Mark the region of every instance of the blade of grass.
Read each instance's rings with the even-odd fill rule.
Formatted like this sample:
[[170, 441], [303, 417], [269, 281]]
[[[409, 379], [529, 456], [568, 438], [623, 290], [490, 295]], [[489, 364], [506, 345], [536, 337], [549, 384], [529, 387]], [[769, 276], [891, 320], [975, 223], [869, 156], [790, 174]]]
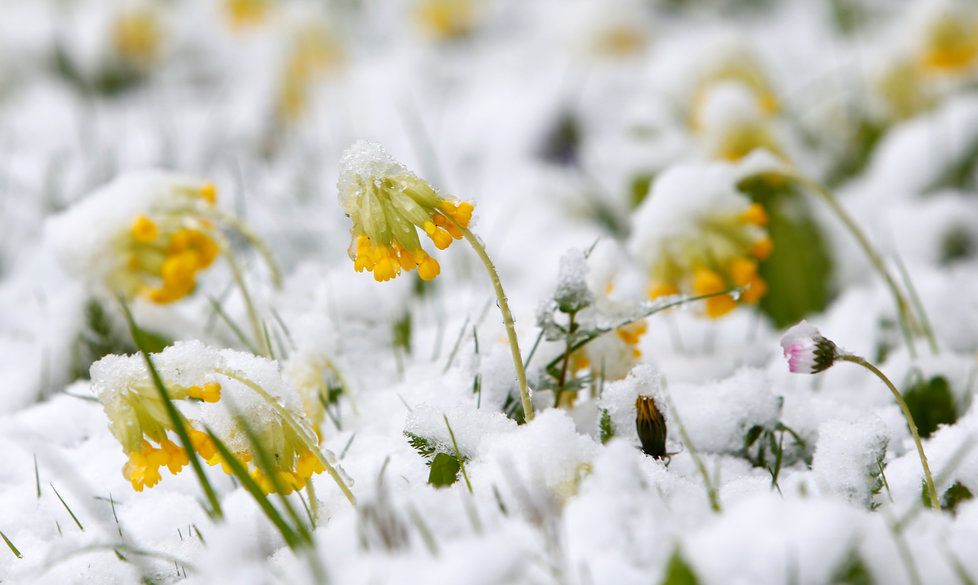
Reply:
[[11, 551], [17, 558], [23, 558], [22, 554], [19, 550], [5, 534], [0, 530], [0, 537]]
[[54, 486], [53, 483], [48, 483], [58, 498], [69, 514], [72, 519], [81, 531], [85, 530], [79, 520], [65, 501]]
[[210, 509], [206, 511], [212, 518], [220, 519], [224, 516], [216, 493], [205, 474], [192, 443], [181, 415], [170, 397], [161, 377], [144, 345], [141, 331], [136, 324], [128, 305], [120, 295], [119, 300], [133, 340], [137, 348], [143, 357], [149, 371], [152, 380], [160, 396], [168, 416], [180, 440], [181, 445], [187, 454], [189, 461], [209, 503]]
[[39, 500], [41, 497], [41, 489], [39, 477], [39, 471], [36, 454], [33, 455], [34, 468], [35, 482], [36, 492], [36, 496]]
[[232, 473], [240, 482], [242, 486], [255, 500], [264, 513], [278, 530], [289, 547], [294, 550], [302, 544], [295, 532], [288, 524], [247, 471], [241, 462], [237, 458], [213, 432], [209, 427], [204, 429], [218, 452], [231, 469]]
[[213, 308], [215, 314], [221, 318], [229, 328], [240, 343], [251, 353], [257, 353], [253, 345], [241, 329], [230, 317], [223, 309], [219, 301], [211, 296], [206, 297]]

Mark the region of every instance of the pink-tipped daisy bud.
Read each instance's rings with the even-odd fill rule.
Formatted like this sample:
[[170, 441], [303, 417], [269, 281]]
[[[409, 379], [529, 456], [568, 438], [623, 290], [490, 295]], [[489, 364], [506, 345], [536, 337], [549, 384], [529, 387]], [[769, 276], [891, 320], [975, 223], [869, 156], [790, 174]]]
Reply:
[[825, 370], [832, 366], [839, 356], [839, 351], [834, 342], [822, 336], [816, 328], [805, 321], [802, 321], [787, 331], [782, 338], [781, 343], [784, 355], [788, 362], [789, 371], [793, 373], [814, 374]]

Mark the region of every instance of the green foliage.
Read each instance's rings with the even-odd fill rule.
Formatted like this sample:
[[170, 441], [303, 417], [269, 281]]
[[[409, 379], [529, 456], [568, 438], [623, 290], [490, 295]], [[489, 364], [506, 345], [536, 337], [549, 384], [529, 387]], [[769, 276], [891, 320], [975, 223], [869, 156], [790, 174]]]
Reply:
[[[77, 379], [84, 379], [88, 377], [88, 371], [91, 364], [107, 355], [134, 353], [137, 349], [131, 339], [122, 331], [117, 331], [110, 316], [99, 301], [89, 300], [84, 309], [84, 326], [77, 336], [73, 349], [72, 378]], [[155, 333], [140, 329], [139, 334], [144, 347], [151, 353], [157, 353], [170, 345], [173, 341]]]
[[653, 175], [646, 174], [634, 177], [631, 183], [630, 194], [630, 201], [632, 208], [636, 208], [647, 198], [651, 191], [651, 186], [654, 179]]
[[924, 438], [928, 437], [942, 424], [953, 424], [958, 418], [957, 407], [947, 379], [942, 376], [937, 376], [927, 379], [918, 376], [916, 381], [903, 394], [905, 400], [920, 434]]
[[602, 409], [599, 423], [600, 437], [601, 444], [606, 444], [615, 434], [614, 425], [610, 415], [607, 409]]
[[431, 460], [439, 450], [436, 444], [430, 439], [405, 431], [404, 433], [411, 447], [417, 451], [419, 455], [426, 459], [430, 465]]
[[941, 242], [940, 263], [944, 265], [950, 264], [958, 260], [969, 258], [975, 255], [978, 244], [974, 235], [969, 229], [960, 227], [954, 227], [944, 234]]
[[769, 219], [767, 230], [773, 242], [773, 250], [768, 259], [761, 263], [759, 273], [770, 289], [760, 302], [760, 308], [778, 328], [784, 328], [826, 308], [832, 297], [830, 289], [832, 262], [827, 245], [820, 228], [811, 216], [805, 200], [797, 190], [779, 178], [763, 176], [742, 181], [737, 187], [766, 209]]
[[393, 344], [395, 348], [402, 349], [405, 353], [410, 354], [412, 350], [411, 336], [412, 330], [412, 317], [410, 311], [405, 311], [403, 315], [392, 324], [392, 334]]
[[679, 550], [676, 550], [671, 557], [666, 567], [664, 577], [659, 585], [699, 585], [699, 581], [695, 573], [682, 556]]
[[461, 467], [459, 461], [455, 456], [444, 453], [437, 453], [431, 463], [431, 467], [428, 480], [429, 484], [437, 488], [450, 486], [457, 481]]
[[[941, 496], [941, 509], [946, 511], [955, 512], [958, 505], [962, 503], [974, 499], [974, 494], [966, 486], [959, 482], [955, 482], [952, 486], [947, 489]], [[929, 503], [925, 485], [922, 494], [922, 501], [926, 507]]]
[[856, 550], [852, 548], [846, 558], [835, 571], [829, 581], [834, 585], [874, 585], [874, 581], [868, 568]]

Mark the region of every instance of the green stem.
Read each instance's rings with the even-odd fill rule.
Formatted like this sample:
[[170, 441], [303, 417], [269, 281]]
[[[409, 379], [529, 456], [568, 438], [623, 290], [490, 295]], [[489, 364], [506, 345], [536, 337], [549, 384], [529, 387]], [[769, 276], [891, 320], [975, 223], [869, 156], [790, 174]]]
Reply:
[[255, 306], [252, 300], [239, 266], [233, 254], [228, 247], [227, 256], [227, 260], [234, 280], [241, 293], [246, 310], [258, 350], [260, 355], [271, 358], [271, 352]]
[[569, 315], [568, 327], [566, 339], [566, 347], [554, 399], [554, 408], [560, 407], [560, 400], [565, 388], [566, 379], [569, 367], [570, 358], [572, 353], [571, 348], [571, 339], [576, 330], [576, 321], [575, 323], [576, 312], [571, 312]]
[[703, 479], [706, 489], [711, 508], [716, 513], [721, 513], [721, 506], [717, 489], [713, 484], [705, 465], [699, 455], [686, 429], [679, 416], [678, 412], [669, 395], [665, 392], [664, 397], [678, 428], [682, 441], [689, 450], [690, 455]]
[[270, 250], [265, 242], [248, 226], [233, 215], [215, 209], [213, 212], [219, 221], [228, 225], [244, 237], [258, 252], [262, 257], [271, 274], [273, 283], [276, 288], [281, 288], [282, 282], [281, 271]]
[[319, 460], [351, 504], [356, 506], [356, 499], [352, 492], [340, 476], [338, 472], [323, 455], [316, 442], [303, 427], [296, 423], [291, 414], [273, 397], [257, 384], [236, 372], [225, 369], [217, 369], [216, 372], [245, 385], [254, 391], [276, 410], [286, 424], [290, 426], [309, 451]]
[[482, 243], [471, 231], [457, 224], [466, 240], [474, 250], [482, 262], [486, 269], [493, 285], [507, 334], [519, 385], [524, 418], [526, 422], [533, 420], [534, 416], [533, 408], [527, 385], [526, 376], [511, 311], [497, 272]]
[[309, 504], [312, 523], [312, 527], [314, 530], [318, 521], [318, 503], [315, 492], [312, 480], [306, 482], [306, 493], [309, 500]]
[[902, 330], [911, 354], [916, 355], [916, 350], [913, 340], [913, 334], [921, 329], [915, 317], [911, 311], [910, 306], [893, 277], [888, 270], [882, 258], [870, 242], [867, 236], [830, 191], [818, 183], [802, 176], [788, 174], [788, 178], [813, 191], [823, 200], [855, 239], [866, 255], [871, 264], [884, 281], [895, 301], [898, 311]]
[[901, 393], [889, 379], [874, 365], [861, 357], [849, 354], [841, 354], [837, 359], [857, 364], [874, 373], [890, 390], [899, 406], [907, 422], [917, 449], [924, 473], [927, 490], [931, 505], [935, 510], [940, 511], [940, 505], [935, 484], [931, 473], [918, 430], [908, 406], [904, 400]]

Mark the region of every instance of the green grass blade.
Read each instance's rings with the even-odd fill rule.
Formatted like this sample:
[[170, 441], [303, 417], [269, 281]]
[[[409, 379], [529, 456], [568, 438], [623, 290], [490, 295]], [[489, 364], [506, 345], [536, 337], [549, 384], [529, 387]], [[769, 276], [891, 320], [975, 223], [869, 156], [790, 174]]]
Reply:
[[295, 532], [283, 518], [280, 512], [274, 507], [269, 499], [249, 474], [244, 466], [230, 451], [222, 441], [215, 435], [211, 429], [207, 428], [205, 430], [219, 453], [231, 469], [232, 473], [239, 481], [244, 488], [256, 501], [261, 509], [278, 530], [289, 547], [294, 550], [303, 544]]
[[72, 519], [81, 531], [85, 530], [79, 520], [65, 501], [53, 485], [53, 483], [49, 483], [50, 486], [58, 498], [69, 514]]
[[124, 299], [120, 296], [119, 301], [136, 347], [143, 357], [155, 386], [159, 393], [171, 423], [176, 431], [182, 446], [188, 456], [189, 461], [210, 505], [208, 513], [211, 517], [218, 519], [223, 517], [221, 506], [214, 489], [204, 472], [192, 443], [181, 415], [171, 399], [159, 373], [145, 347], [142, 337], [142, 332], [136, 324], [129, 308]]
[[22, 554], [7, 536], [0, 530], [0, 537], [11, 551], [17, 558], [23, 558]]

